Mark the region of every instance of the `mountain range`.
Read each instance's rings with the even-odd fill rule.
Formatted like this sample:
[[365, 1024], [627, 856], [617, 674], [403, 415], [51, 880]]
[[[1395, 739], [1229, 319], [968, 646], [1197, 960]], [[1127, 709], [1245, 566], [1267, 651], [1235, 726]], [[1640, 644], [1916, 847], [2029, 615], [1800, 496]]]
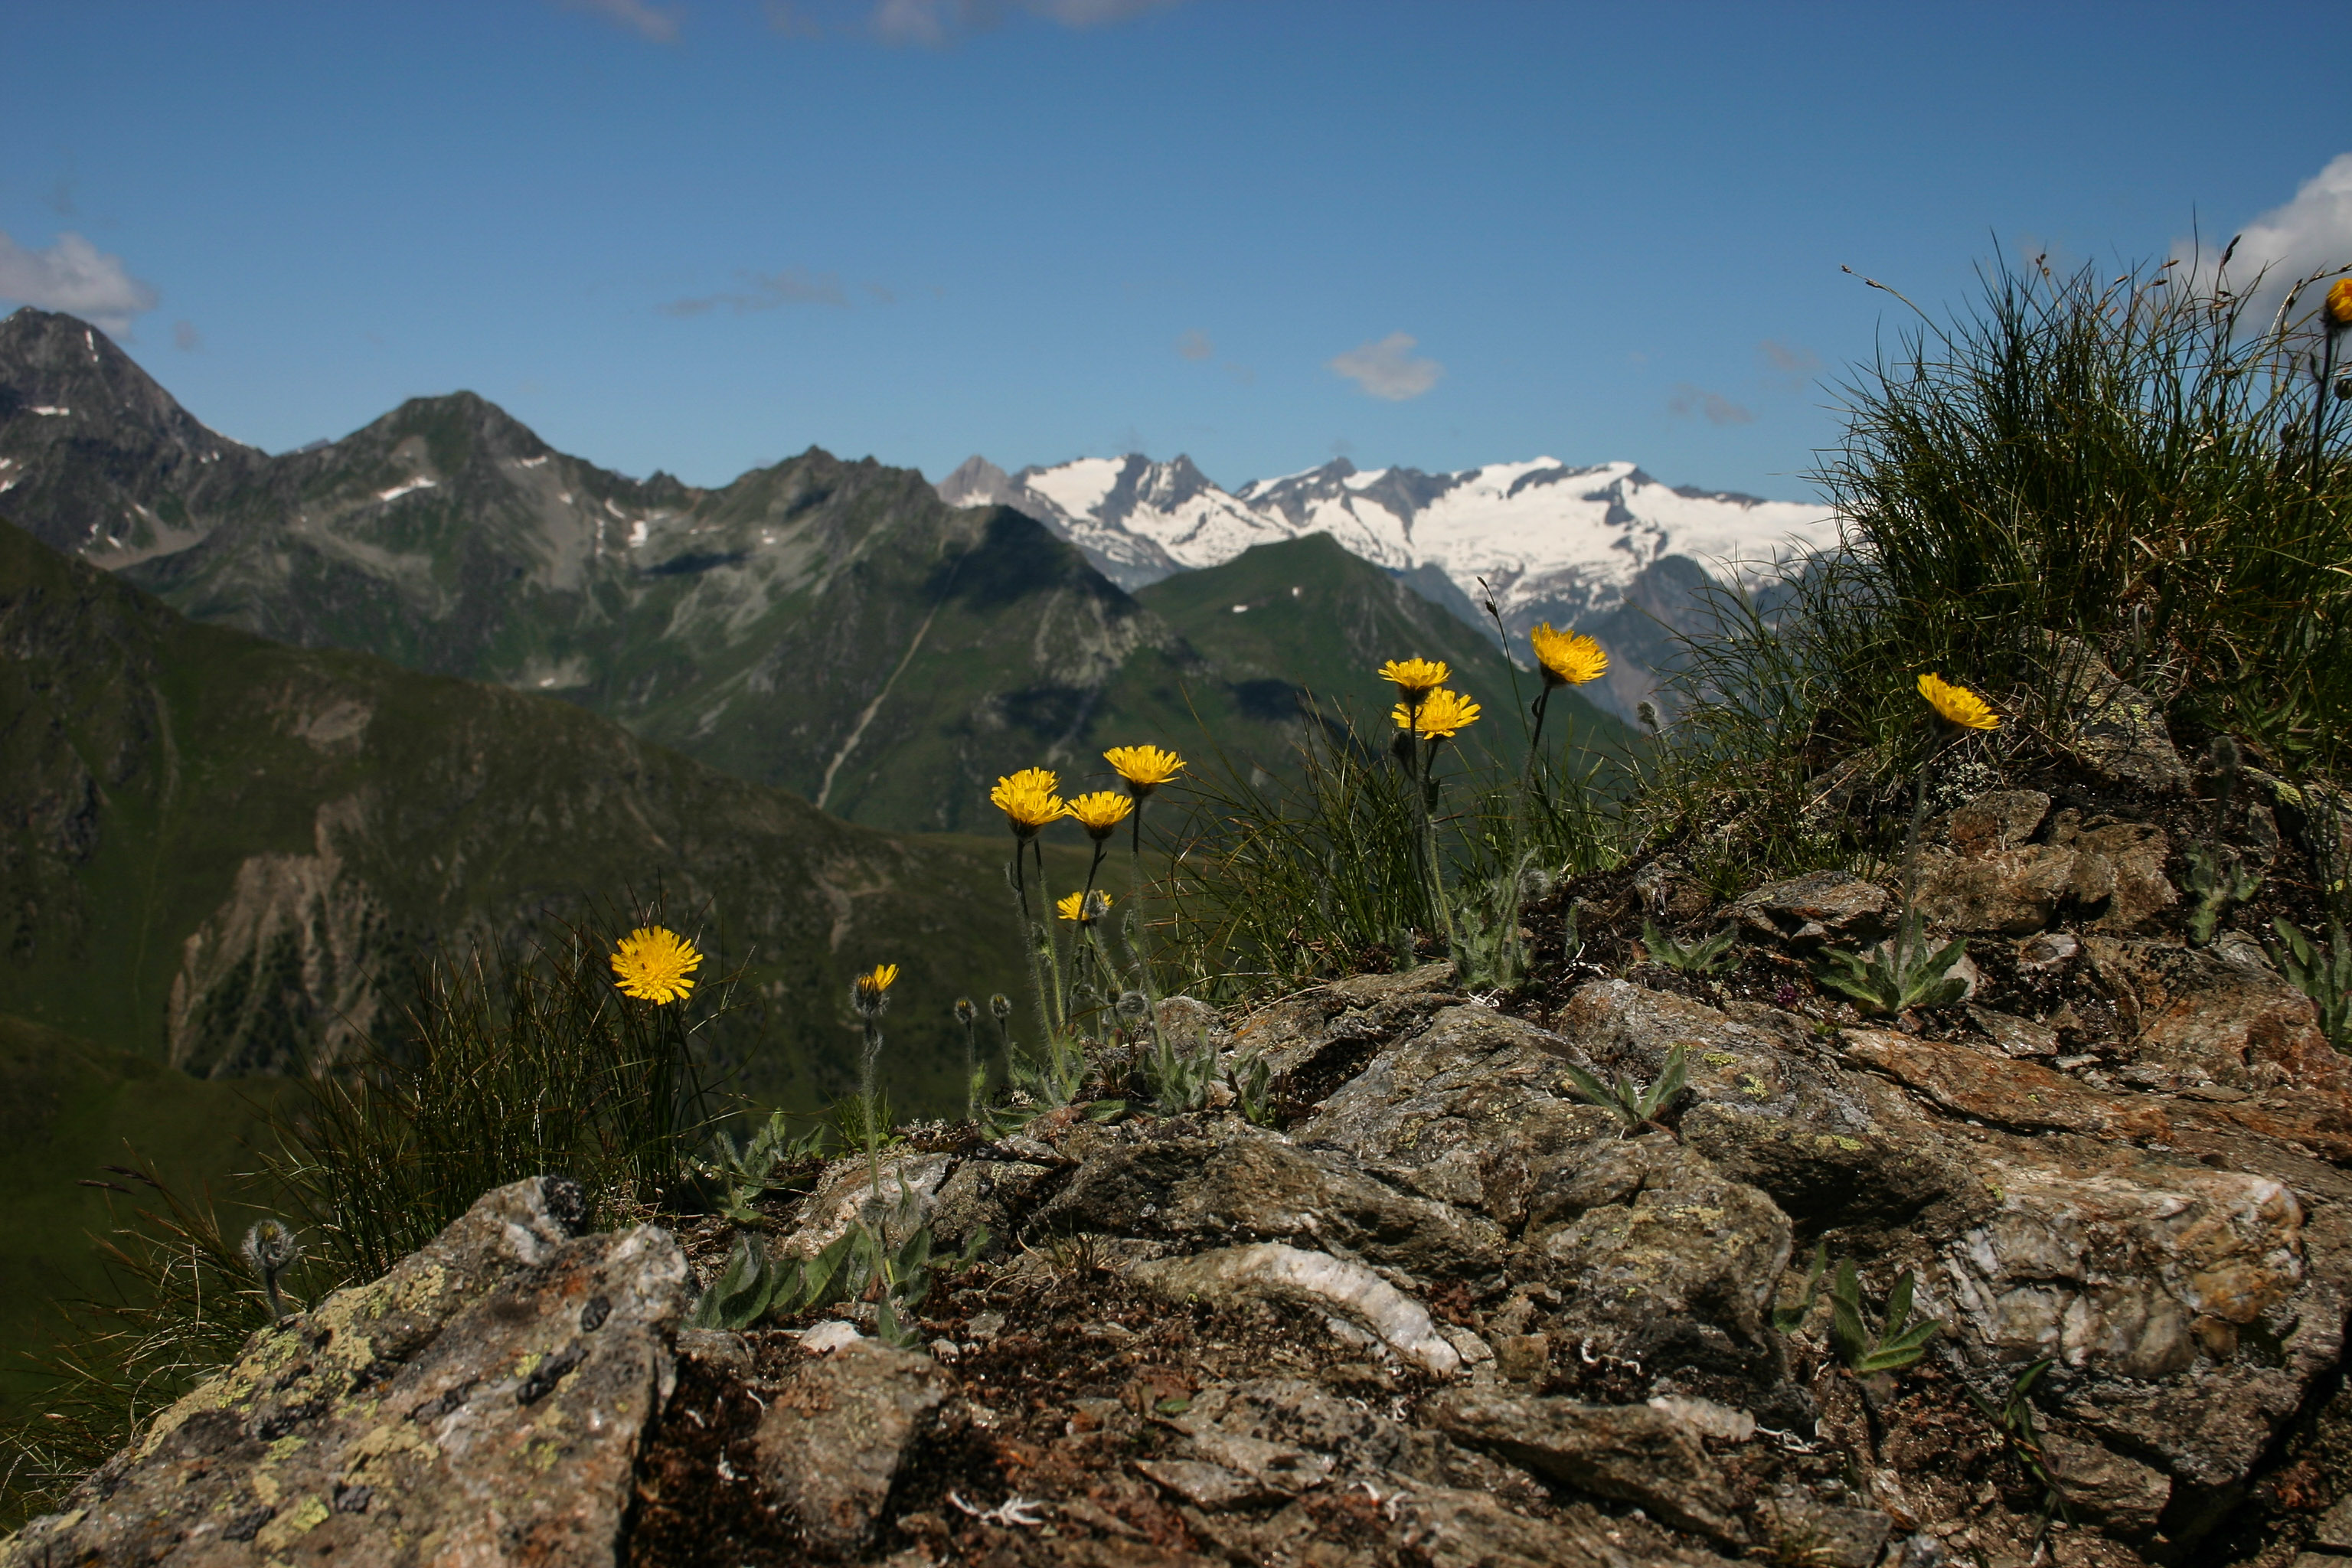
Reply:
[[1214, 567], [1270, 542], [1321, 533], [1483, 630], [1487, 602], [1515, 637], [1541, 621], [1589, 631], [1612, 650], [1612, 676], [1591, 694], [1622, 718], [1657, 693], [1655, 671], [1672, 661], [1672, 632], [1698, 625], [1696, 595], [1708, 581], [1744, 586], [1778, 561], [1834, 542], [1834, 523], [1821, 507], [1664, 485], [1628, 461], [1574, 468], [1547, 457], [1434, 475], [1402, 467], [1360, 471], [1348, 459], [1224, 491], [1182, 455], [1164, 464], [1135, 454], [1006, 471], [975, 455], [938, 483], [950, 504], [1009, 506], [1047, 525], [1109, 578], [1132, 590], [1189, 570]]
[[[0, 322], [0, 507], [46, 543], [111, 570], [191, 616], [300, 646], [369, 651], [409, 668], [559, 697], [739, 777], [788, 788], [842, 817], [889, 828], [943, 832], [997, 826], [985, 795], [995, 776], [1034, 763], [1060, 767], [1077, 784], [1112, 743], [1209, 744], [1276, 770], [1312, 723], [1301, 698], [1385, 707], [1374, 668], [1405, 653], [1448, 659], [1475, 695], [1499, 697], [1512, 675], [1495, 642], [1356, 555], [1330, 548], [1228, 556], [1214, 577], [1182, 594], [1123, 589], [1040, 522], [1008, 506], [950, 506], [917, 471], [810, 450], [711, 489], [658, 474], [641, 481], [557, 451], [496, 406], [468, 393], [413, 400], [343, 439], [274, 458], [226, 440], [186, 414], [107, 338], [72, 318], [26, 309]], [[1260, 619], [1294, 617], [1305, 638], [1281, 669], [1240, 650], [1234, 605], [1255, 605]], [[1587, 738], [1612, 744], [1622, 732], [1598, 710], [1574, 703]]]

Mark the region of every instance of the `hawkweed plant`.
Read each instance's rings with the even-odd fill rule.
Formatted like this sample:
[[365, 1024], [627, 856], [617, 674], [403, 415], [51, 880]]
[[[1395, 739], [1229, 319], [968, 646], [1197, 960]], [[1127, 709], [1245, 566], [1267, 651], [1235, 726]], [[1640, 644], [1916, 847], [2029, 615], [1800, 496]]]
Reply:
[[874, 1195], [878, 1197], [880, 1190], [878, 1153], [883, 1131], [876, 1084], [877, 1067], [883, 1042], [881, 1020], [889, 1004], [889, 992], [899, 972], [897, 964], [877, 964], [871, 970], [855, 976], [851, 988], [851, 1003], [861, 1022], [860, 1092], [862, 1121]]

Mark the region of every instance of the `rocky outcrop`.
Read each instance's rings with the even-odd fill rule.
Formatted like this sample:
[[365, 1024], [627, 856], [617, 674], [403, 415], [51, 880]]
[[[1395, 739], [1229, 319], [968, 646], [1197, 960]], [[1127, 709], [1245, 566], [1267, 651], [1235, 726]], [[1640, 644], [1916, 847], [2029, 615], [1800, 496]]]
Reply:
[[[1280, 1130], [1219, 1110], [1160, 1118], [1050, 1110], [1004, 1139], [936, 1131], [831, 1167], [770, 1215], [769, 1256], [806, 1259], [861, 1222], [897, 1246], [928, 1225], [940, 1255], [990, 1235], [973, 1264], [939, 1264], [902, 1346], [866, 1299], [737, 1334], [674, 1331], [678, 1256], [664, 1232], [565, 1239], [520, 1187], [502, 1190], [395, 1274], [267, 1336], [14, 1547], [116, 1562], [139, 1518], [210, 1551], [300, 1553], [313, 1539], [366, 1561], [379, 1517], [457, 1542], [459, 1495], [509, 1521], [465, 1542], [549, 1542], [541, 1560], [668, 1563], [1717, 1564], [1732, 1558], [1890, 1568], [1951, 1563], [2284, 1563], [2295, 1545], [2341, 1552], [2352, 1400], [2341, 1394], [2352, 1268], [2352, 1084], [2304, 998], [2242, 934], [2182, 943], [2163, 829], [2011, 789], [1965, 803], [1936, 821], [1920, 892], [1971, 934], [1978, 994], [1942, 1010], [1873, 1019], [1791, 980], [1820, 943], [1883, 941], [1894, 895], [1845, 876], [1777, 885], [1738, 902], [1758, 982], [1744, 994], [1644, 963], [1618, 975], [1584, 964], [1503, 1009], [1461, 992], [1444, 964], [1338, 982], [1224, 1020], [1177, 1007], [1203, 1040], [1269, 1065]], [[1674, 1060], [1688, 1086], [1643, 1124], [1580, 1098], [1577, 1072], [1653, 1084]], [[1937, 1328], [1916, 1360], [1861, 1364], [1899, 1297]], [[410, 1327], [367, 1340], [367, 1373], [344, 1392], [360, 1302]], [[729, 1226], [708, 1220], [686, 1242], [706, 1279], [734, 1244]], [[561, 1510], [523, 1472], [541, 1457], [565, 1482]], [[611, 1302], [593, 1332], [575, 1295]]]
[[66, 1511], [36, 1521], [0, 1549], [5, 1568], [71, 1562], [85, 1564], [327, 1563], [618, 1563], [639, 1450], [673, 1379], [672, 1333], [685, 1297], [686, 1259], [667, 1233], [648, 1226], [619, 1234], [576, 1236], [580, 1193], [567, 1182], [531, 1179], [488, 1194], [434, 1242], [373, 1283], [334, 1293], [314, 1310], [255, 1335], [236, 1363], [162, 1413], [131, 1447], [83, 1484]]

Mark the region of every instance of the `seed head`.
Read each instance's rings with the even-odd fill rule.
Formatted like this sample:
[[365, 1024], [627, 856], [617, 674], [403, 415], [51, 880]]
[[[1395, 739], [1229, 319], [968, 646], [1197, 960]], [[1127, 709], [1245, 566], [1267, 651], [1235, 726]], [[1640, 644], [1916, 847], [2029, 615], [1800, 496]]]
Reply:
[[1013, 1010], [1013, 1004], [1009, 996], [1002, 993], [992, 994], [989, 1000], [989, 1007], [992, 1016], [999, 1020], [1009, 1019]]
[[970, 997], [958, 997], [952, 1005], [953, 1015], [957, 1022], [968, 1027], [975, 1022], [979, 1010]]

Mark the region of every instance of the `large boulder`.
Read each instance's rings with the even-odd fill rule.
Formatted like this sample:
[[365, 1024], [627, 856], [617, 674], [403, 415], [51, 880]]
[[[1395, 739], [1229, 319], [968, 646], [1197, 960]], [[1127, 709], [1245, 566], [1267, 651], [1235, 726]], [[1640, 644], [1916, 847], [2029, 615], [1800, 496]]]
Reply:
[[675, 1376], [669, 1339], [685, 1300], [686, 1261], [668, 1232], [647, 1226], [615, 1234], [574, 1236], [579, 1191], [565, 1181], [530, 1179], [489, 1192], [433, 1242], [372, 1283], [334, 1292], [315, 1310], [253, 1335], [236, 1363], [178, 1401], [72, 1496], [67, 1511], [36, 1521], [0, 1549], [0, 1564], [279, 1563], [390, 1564], [420, 1562], [591, 1564], [620, 1562], [638, 1452]]

